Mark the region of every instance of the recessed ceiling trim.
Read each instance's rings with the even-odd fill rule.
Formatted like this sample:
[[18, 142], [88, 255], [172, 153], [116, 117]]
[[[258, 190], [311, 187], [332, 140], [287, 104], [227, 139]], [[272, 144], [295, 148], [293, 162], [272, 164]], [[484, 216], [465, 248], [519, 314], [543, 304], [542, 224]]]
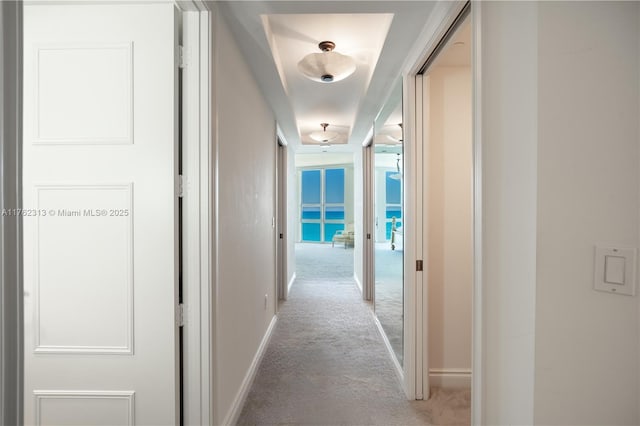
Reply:
[[[366, 94], [394, 17], [392, 13], [365, 13], [359, 14], [332, 13], [328, 14], [275, 14], [262, 16], [263, 26], [274, 61], [278, 63], [277, 68], [295, 114], [301, 143], [316, 143], [308, 135], [317, 130], [317, 123], [321, 120], [339, 124], [343, 129], [337, 143], [348, 143], [353, 125], [359, 112], [362, 98]], [[344, 70], [325, 69], [325, 59], [332, 57], [344, 65]], [[333, 75], [333, 84], [318, 84], [324, 76]]]
[[[292, 147], [297, 150], [308, 132], [317, 130], [317, 123], [325, 120], [339, 127], [340, 139], [356, 145], [361, 150], [361, 143], [371, 139], [372, 124], [390, 91], [391, 83], [399, 76], [409, 56], [418, 57], [415, 45], [440, 2], [391, 0], [383, 1], [344, 1], [217, 1], [216, 6], [220, 16], [226, 21], [267, 100], [274, 112], [283, 134]], [[266, 35], [262, 17], [282, 15], [285, 20], [294, 15], [314, 15], [324, 18], [328, 15], [337, 15], [388, 14], [392, 16], [391, 23], [380, 43], [381, 47], [375, 66], [363, 73], [357, 69], [354, 76], [340, 82], [322, 85], [305, 79], [294, 66], [296, 83], [323, 88], [327, 90], [317, 102], [298, 103], [295, 98], [304, 97], [304, 92], [298, 92], [290, 79], [285, 83], [284, 71], [276, 61], [282, 64], [282, 56], [290, 53], [284, 48], [277, 59], [271, 53], [277, 42]], [[294, 61], [294, 65], [306, 54], [316, 49], [320, 41], [331, 40], [336, 43], [340, 52], [352, 56], [359, 65], [360, 58], [367, 59], [368, 52], [351, 50], [350, 43], [346, 36], [321, 33], [311, 39], [303, 35], [298, 41], [304, 44]], [[356, 92], [348, 92], [348, 82], [354, 78], [364, 77], [367, 83]], [[295, 39], [299, 34], [289, 32], [288, 36]], [[271, 21], [271, 32], [278, 32]], [[312, 149], [318, 149], [317, 145], [305, 145]], [[350, 110], [357, 112], [353, 115], [344, 114]], [[346, 27], [347, 32], [354, 32], [353, 28]], [[330, 106], [329, 111], [323, 105], [328, 102]], [[337, 145], [343, 150], [349, 145]]]

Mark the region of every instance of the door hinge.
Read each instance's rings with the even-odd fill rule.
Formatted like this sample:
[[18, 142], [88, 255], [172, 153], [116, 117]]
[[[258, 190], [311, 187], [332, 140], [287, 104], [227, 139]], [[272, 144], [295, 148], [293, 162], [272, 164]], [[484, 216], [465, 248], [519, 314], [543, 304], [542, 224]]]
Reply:
[[416, 271], [423, 271], [423, 260], [416, 260]]
[[369, 233], [368, 232], [366, 237], [368, 241], [369, 240], [371, 239], [371, 234]]
[[185, 189], [185, 185], [184, 176], [182, 175], [178, 175], [178, 187], [177, 189], [178, 197], [181, 198], [184, 196]]
[[183, 327], [185, 324], [185, 307], [183, 303], [180, 303], [177, 308], [177, 321], [178, 327]]
[[283, 233], [280, 233], [279, 236], [280, 239], [283, 239]]
[[185, 68], [188, 64], [187, 52], [184, 46], [179, 45], [177, 49], [177, 64], [180, 69]]

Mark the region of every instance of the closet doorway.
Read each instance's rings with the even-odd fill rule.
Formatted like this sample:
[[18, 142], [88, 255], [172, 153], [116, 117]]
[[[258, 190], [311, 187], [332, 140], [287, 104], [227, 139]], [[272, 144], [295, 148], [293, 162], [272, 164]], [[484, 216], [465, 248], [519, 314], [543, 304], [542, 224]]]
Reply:
[[422, 391], [424, 399], [428, 398], [432, 388], [470, 390], [472, 374], [472, 345], [474, 269], [474, 193], [472, 51], [470, 7], [466, 7], [459, 15], [415, 77], [416, 128], [415, 145], [416, 222], [416, 244], [421, 253], [416, 255], [424, 264], [416, 278], [416, 287], [419, 291], [416, 305], [417, 331], [416, 384], [417, 394]]

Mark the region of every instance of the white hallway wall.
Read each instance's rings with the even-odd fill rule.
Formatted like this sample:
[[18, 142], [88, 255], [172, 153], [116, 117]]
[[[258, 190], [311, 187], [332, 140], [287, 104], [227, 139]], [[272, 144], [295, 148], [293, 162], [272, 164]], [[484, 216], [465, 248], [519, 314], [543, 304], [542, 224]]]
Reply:
[[639, 424], [638, 409], [638, 298], [593, 291], [594, 244], [609, 243], [638, 247], [640, 227], [639, 104], [640, 8], [638, 3], [551, 3], [539, 4], [538, 36], [538, 246], [536, 332], [535, 422], [539, 424]]
[[477, 71], [481, 72], [482, 149], [483, 167], [482, 176], [483, 254], [483, 342], [483, 424], [500, 425], [533, 425], [536, 259], [537, 142], [537, 5], [532, 2], [488, 2], [481, 4], [481, 69]]
[[[215, 422], [220, 425], [237, 403], [241, 388], [262, 340], [275, 314], [275, 232], [271, 224], [275, 213], [275, 118], [257, 85], [224, 20], [218, 14], [214, 24], [214, 101], [218, 119], [214, 121], [214, 132], [217, 136], [217, 171], [218, 209], [217, 244], [218, 250], [215, 311], [214, 374]], [[265, 294], [269, 300], [265, 305]]]
[[518, 3], [487, 2], [482, 4], [481, 87], [482, 95], [484, 340], [484, 424], [639, 424], [638, 299], [593, 292], [594, 245], [600, 241], [638, 246], [640, 175], [638, 118], [639, 112], [638, 74], [640, 29], [638, 3], [590, 3], [586, 2]]
[[[471, 67], [436, 67], [426, 79], [426, 94], [429, 104], [424, 121], [430, 123], [427, 172], [428, 198], [428, 287], [429, 291], [428, 322], [429, 370], [443, 373], [442, 386], [470, 386], [471, 353], [472, 271], [473, 267], [472, 234], [472, 178]], [[455, 373], [467, 373], [459, 378]], [[432, 380], [438, 380], [437, 374]], [[450, 380], [456, 376], [459, 380]]]

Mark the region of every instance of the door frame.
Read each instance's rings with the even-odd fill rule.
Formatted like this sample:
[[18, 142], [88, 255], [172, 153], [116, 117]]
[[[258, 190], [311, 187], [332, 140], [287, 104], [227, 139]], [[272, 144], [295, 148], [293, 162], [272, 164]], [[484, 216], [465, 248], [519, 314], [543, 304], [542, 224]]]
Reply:
[[483, 163], [482, 154], [483, 148], [482, 137], [483, 133], [482, 122], [482, 54], [482, 5], [479, 1], [471, 4], [472, 46], [472, 121], [473, 179], [473, 270], [472, 321], [472, 375], [471, 418], [472, 424], [479, 425], [484, 423], [484, 397], [483, 393], [484, 385], [484, 354], [483, 343], [484, 339], [483, 312], [484, 289], [483, 280], [483, 179]]
[[[429, 395], [427, 348], [427, 310], [426, 273], [416, 271], [416, 261], [427, 257], [426, 246], [418, 235], [422, 235], [421, 223], [426, 212], [422, 198], [423, 190], [423, 163], [415, 160], [422, 157], [422, 145], [416, 142], [423, 139], [422, 106], [415, 95], [423, 83], [420, 70], [437, 47], [466, 5], [467, 0], [451, 2], [438, 2], [416, 44], [417, 48], [411, 51], [403, 66], [403, 114], [406, 125], [404, 162], [406, 181], [405, 222], [405, 320], [405, 392], [409, 399], [427, 399]], [[482, 153], [481, 102], [481, 2], [471, 2], [472, 48], [472, 89], [473, 121], [472, 134], [473, 142], [473, 289], [472, 304], [473, 308], [472, 341], [472, 395], [471, 424], [482, 424], [483, 414], [483, 328], [482, 237]]]
[[[286, 141], [279, 135], [277, 136], [276, 151], [276, 230], [276, 293], [278, 296], [277, 300], [288, 300], [287, 265], [288, 267], [287, 207], [287, 181], [288, 147]], [[276, 314], [278, 311], [278, 304], [276, 301]]]
[[362, 169], [363, 177], [363, 231], [362, 235], [363, 251], [363, 287], [362, 296], [364, 300], [369, 301], [375, 306], [375, 261], [374, 238], [374, 200], [375, 196], [374, 191], [374, 175], [373, 171], [374, 167], [374, 140], [371, 136], [363, 145], [363, 165]]
[[183, 162], [183, 301], [184, 335], [183, 358], [183, 412], [185, 425], [199, 425], [212, 424], [214, 418], [213, 395], [213, 349], [215, 340], [214, 329], [214, 289], [216, 270], [217, 249], [215, 245], [217, 176], [214, 175], [217, 151], [213, 136], [215, 130], [212, 121], [212, 90], [213, 26], [216, 12], [209, 3], [199, 0], [182, 0], [174, 2], [182, 12], [183, 80], [182, 102], [183, 120], [182, 136]]
[[[22, 250], [22, 220], [20, 216], [5, 216], [0, 223], [0, 402], [0, 424], [23, 424], [23, 309]], [[3, 210], [22, 207], [22, 173], [21, 169], [22, 135], [22, 8], [22, 2], [3, 2], [0, 6], [0, 19], [2, 31], [0, 35], [0, 43], [3, 47], [0, 75], [0, 86], [3, 94], [0, 109], [0, 121], [3, 125], [3, 131], [0, 135], [0, 169], [4, 172], [0, 177], [0, 206]]]

